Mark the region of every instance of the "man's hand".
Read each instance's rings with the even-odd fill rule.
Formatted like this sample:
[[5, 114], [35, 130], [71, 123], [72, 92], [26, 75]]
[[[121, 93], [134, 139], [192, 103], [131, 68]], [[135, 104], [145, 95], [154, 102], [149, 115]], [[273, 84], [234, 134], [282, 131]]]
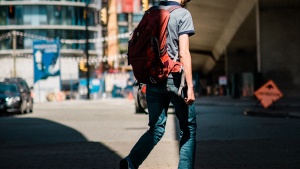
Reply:
[[193, 87], [188, 87], [187, 92], [187, 98], [184, 98], [186, 104], [189, 105], [193, 104], [195, 100], [194, 91]]
[[179, 36], [179, 51], [180, 61], [183, 65], [185, 74], [186, 84], [188, 88], [187, 91], [187, 98], [184, 99], [186, 103], [186, 104], [191, 105], [195, 100], [194, 92], [193, 88], [192, 71], [191, 57], [189, 49], [189, 39], [188, 34], [184, 34]]

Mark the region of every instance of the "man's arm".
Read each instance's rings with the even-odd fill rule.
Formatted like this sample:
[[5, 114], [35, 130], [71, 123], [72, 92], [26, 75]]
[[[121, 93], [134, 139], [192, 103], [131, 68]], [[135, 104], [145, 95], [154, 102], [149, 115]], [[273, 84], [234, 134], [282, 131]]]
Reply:
[[192, 104], [195, 100], [193, 85], [192, 74], [192, 70], [191, 57], [189, 49], [189, 38], [188, 34], [184, 34], [179, 36], [179, 53], [180, 61], [183, 65], [185, 74], [186, 81], [188, 89], [187, 92], [187, 98], [185, 98], [185, 100], [188, 105]]

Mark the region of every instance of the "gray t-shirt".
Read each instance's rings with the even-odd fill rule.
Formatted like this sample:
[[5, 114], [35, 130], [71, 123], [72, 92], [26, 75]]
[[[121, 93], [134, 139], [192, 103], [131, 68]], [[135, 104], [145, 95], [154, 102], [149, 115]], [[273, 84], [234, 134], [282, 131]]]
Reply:
[[[168, 36], [167, 38], [168, 52], [169, 55], [173, 60], [176, 56], [178, 61], [179, 59], [178, 55], [179, 45], [179, 36], [183, 34], [187, 34], [191, 36], [196, 33], [195, 32], [192, 17], [190, 13], [187, 9], [183, 8], [180, 8], [173, 10], [170, 15], [170, 18], [168, 26]], [[179, 3], [172, 1], [163, 1], [160, 3], [160, 7], [162, 7], [165, 9], [169, 8], [173, 5], [179, 5]]]

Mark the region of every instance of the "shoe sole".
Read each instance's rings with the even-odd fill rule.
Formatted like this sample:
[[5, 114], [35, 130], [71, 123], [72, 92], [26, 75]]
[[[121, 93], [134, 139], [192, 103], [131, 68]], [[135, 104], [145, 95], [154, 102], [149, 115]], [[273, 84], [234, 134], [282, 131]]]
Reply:
[[120, 162], [120, 169], [129, 169], [129, 165], [127, 160], [126, 159], [122, 159]]

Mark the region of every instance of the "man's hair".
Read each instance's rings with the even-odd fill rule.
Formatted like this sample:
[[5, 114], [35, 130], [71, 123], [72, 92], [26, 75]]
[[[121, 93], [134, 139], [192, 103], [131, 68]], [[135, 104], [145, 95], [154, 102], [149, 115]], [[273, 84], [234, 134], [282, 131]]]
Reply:
[[[185, 7], [186, 4], [192, 0], [183, 0], [183, 4], [180, 5], [183, 7]], [[160, 0], [163, 1], [171, 1], [169, 0]]]
[[183, 3], [180, 5], [183, 7], [185, 7], [187, 3], [191, 1], [192, 0], [183, 0]]
[[186, 2], [190, 2], [192, 0], [183, 0]]
[[[187, 2], [193, 1], [191, 0], [183, 0]], [[170, 1], [168, 0], [159, 0], [162, 1]]]

